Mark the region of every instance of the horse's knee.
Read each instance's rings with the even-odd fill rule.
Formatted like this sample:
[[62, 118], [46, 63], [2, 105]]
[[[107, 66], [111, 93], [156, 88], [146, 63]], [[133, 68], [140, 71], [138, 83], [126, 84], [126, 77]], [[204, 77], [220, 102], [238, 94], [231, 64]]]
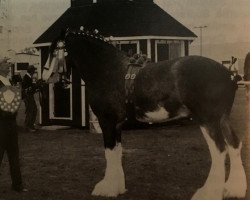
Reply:
[[226, 146], [225, 139], [222, 133], [222, 130], [220, 126], [219, 122], [216, 122], [212, 123], [208, 123], [202, 127], [204, 127], [205, 128], [201, 129], [205, 138], [206, 138], [206, 135], [210, 137], [210, 141], [211, 139], [215, 144], [216, 148], [221, 152], [224, 152], [226, 150]]

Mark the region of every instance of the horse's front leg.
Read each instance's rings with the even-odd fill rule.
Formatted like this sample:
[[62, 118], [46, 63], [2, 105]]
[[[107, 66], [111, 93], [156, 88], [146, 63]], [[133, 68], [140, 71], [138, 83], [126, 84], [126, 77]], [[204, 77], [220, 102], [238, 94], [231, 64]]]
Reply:
[[121, 133], [121, 128], [117, 125], [113, 123], [106, 120], [99, 120], [100, 124], [102, 128], [104, 139], [105, 152], [106, 164], [106, 169], [104, 178], [98, 183], [96, 185], [91, 195], [95, 195], [107, 197], [115, 197], [126, 192], [125, 186], [125, 182], [124, 173], [122, 165], [122, 156]]

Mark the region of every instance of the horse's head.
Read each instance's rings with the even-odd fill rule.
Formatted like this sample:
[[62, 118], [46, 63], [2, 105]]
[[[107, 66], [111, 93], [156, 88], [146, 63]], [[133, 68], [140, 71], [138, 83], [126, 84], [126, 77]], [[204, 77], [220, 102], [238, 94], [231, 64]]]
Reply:
[[95, 56], [97, 56], [97, 50], [101, 48], [104, 44], [107, 45], [109, 41], [105, 39], [102, 35], [99, 34], [98, 30], [89, 31], [84, 29], [85, 28], [81, 27], [77, 30], [71, 29], [68, 28], [66, 31], [62, 31], [59, 37], [53, 41], [50, 47], [49, 56], [47, 61], [44, 67], [43, 75], [43, 79], [48, 82], [56, 82], [61, 81], [67, 83], [71, 72], [71, 68], [66, 64], [70, 59], [66, 58], [68, 54], [68, 47], [71, 55], [75, 58], [73, 61], [77, 63], [77, 57], [83, 58], [83, 57], [87, 58], [93, 62], [93, 59], [89, 57], [89, 52], [95, 48]]
[[116, 70], [125, 64], [125, 59], [128, 63], [128, 57], [122, 52], [117, 49], [112, 43], [112, 37], [106, 38], [100, 34], [98, 30], [95, 29], [91, 31], [87, 30], [83, 27], [75, 29], [68, 29], [61, 34], [52, 44], [50, 48], [50, 55], [47, 63], [44, 69], [44, 79], [53, 82], [62, 82], [68, 84], [69, 76], [71, 72], [71, 67], [77, 66], [80, 74], [84, 81], [93, 80], [94, 76], [96, 80], [97, 77], [110, 72]]
[[53, 83], [57, 82], [61, 82], [67, 84], [69, 81], [69, 71], [66, 64], [66, 58], [67, 54], [65, 44], [64, 37], [62, 37], [66, 34], [61, 34], [61, 36], [51, 43], [50, 50], [48, 59], [43, 69], [42, 79], [46, 81], [47, 82], [53, 82]]

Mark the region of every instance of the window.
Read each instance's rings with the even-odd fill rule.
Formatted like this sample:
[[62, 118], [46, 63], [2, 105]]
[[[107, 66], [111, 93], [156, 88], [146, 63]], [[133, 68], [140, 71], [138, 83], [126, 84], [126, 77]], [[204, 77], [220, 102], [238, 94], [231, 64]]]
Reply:
[[61, 84], [60, 82], [54, 84], [54, 117], [57, 118], [70, 118], [71, 116], [71, 114], [70, 109], [71, 111], [70, 105], [71, 97], [70, 92], [70, 88], [64, 88]]
[[182, 45], [181, 41], [172, 41], [160, 40], [156, 40], [155, 47], [155, 58], [156, 62], [165, 60], [169, 60], [177, 58], [182, 56]]
[[27, 70], [27, 68], [29, 65], [29, 63], [17, 63], [16, 68], [17, 71], [26, 70]]
[[122, 44], [121, 43], [120, 48], [123, 52], [127, 52], [125, 53], [130, 57], [134, 55], [134, 53], [135, 55], [137, 51], [137, 47], [136, 44]]
[[129, 57], [137, 53], [139, 53], [139, 41], [120, 41], [116, 43], [115, 46], [120, 50], [126, 53]]
[[167, 44], [158, 44], [157, 47], [157, 61], [169, 60], [169, 45]]
[[172, 42], [174, 43], [170, 43], [169, 46], [169, 58], [170, 60], [173, 59], [180, 57], [181, 57], [181, 43], [177, 42]]

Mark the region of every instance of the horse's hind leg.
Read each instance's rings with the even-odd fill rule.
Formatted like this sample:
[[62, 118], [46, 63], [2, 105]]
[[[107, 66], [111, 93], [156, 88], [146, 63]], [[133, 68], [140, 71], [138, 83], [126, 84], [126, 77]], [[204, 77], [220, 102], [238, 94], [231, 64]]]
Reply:
[[92, 193], [92, 195], [98, 196], [111, 197], [115, 197], [126, 192], [125, 185], [125, 181], [123, 169], [122, 164], [122, 154], [121, 135], [121, 131], [119, 125], [115, 126], [115, 124], [108, 122], [110, 121], [103, 120], [99, 120], [100, 124], [102, 128], [104, 139], [105, 148], [106, 168], [105, 175], [103, 179], [98, 183], [96, 185]]
[[242, 143], [237, 137], [232, 129], [229, 124], [229, 119], [226, 117], [221, 120], [221, 125], [223, 134], [226, 140], [226, 142], [230, 159], [230, 171], [229, 176], [225, 184], [224, 193], [224, 197], [227, 198], [234, 198], [232, 197], [240, 198], [244, 198], [246, 194], [247, 185], [246, 176], [242, 163], [241, 157], [241, 153]]
[[225, 180], [225, 163], [226, 151], [224, 139], [223, 135], [222, 135], [219, 123], [215, 122], [217, 123], [211, 123], [201, 126], [201, 130], [206, 141], [208, 145], [211, 156], [211, 160], [212, 162], [210, 171], [207, 179], [204, 185], [199, 189], [197, 191], [192, 198], [192, 200], [221, 200], [223, 199], [223, 195]]

